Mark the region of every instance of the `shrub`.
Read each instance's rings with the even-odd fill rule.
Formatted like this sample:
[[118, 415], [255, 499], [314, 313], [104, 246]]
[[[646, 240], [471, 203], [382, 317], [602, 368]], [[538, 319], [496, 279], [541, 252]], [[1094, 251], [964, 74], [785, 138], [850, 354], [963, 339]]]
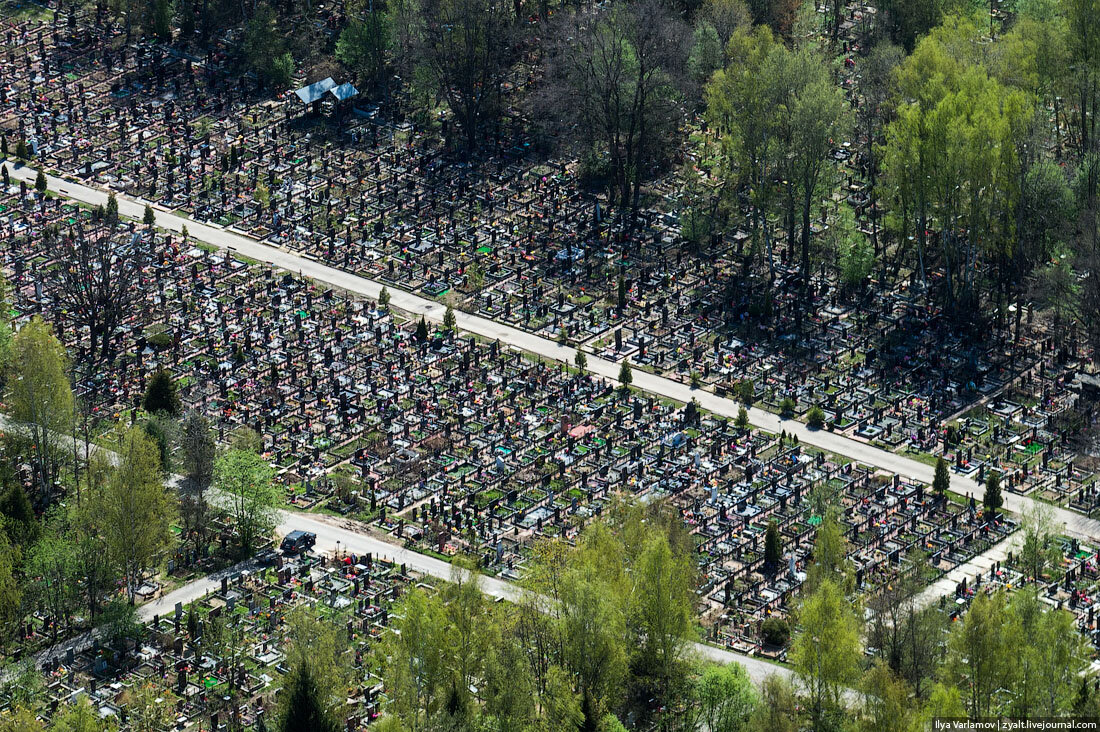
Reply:
[[761, 632], [762, 638], [765, 644], [778, 647], [783, 647], [788, 643], [790, 636], [790, 630], [788, 622], [782, 618], [770, 617], [763, 621], [761, 628]]

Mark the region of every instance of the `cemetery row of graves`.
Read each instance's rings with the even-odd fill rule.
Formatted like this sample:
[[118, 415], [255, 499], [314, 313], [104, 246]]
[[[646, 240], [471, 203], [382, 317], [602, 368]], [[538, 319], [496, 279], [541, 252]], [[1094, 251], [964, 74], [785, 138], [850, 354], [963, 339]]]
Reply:
[[[1066, 442], [1078, 396], [1070, 384], [1089, 354], [1066, 352], [1030, 316], [1017, 342], [981, 342], [950, 330], [946, 318], [904, 285], [895, 290], [872, 288], [858, 303], [846, 298], [823, 274], [814, 280], [814, 304], [805, 313], [798, 304], [797, 261], [780, 261], [766, 304], [737, 284], [748, 234], [737, 229], [693, 243], [680, 237], [674, 176], [654, 184], [658, 202], [642, 212], [642, 225], [629, 228], [580, 190], [575, 161], [540, 159], [522, 118], [508, 118], [496, 128], [495, 143], [474, 164], [454, 164], [437, 145], [434, 135], [388, 118], [377, 109], [323, 100], [319, 114], [292, 93], [266, 99], [252, 98], [214, 55], [198, 60], [158, 45], [122, 43], [121, 31], [88, 16], [75, 23], [59, 13], [52, 21], [25, 21], [6, 30], [7, 53], [0, 61], [6, 83], [0, 89], [0, 129], [13, 141], [29, 139], [37, 164], [233, 229], [411, 292], [424, 294], [515, 326], [710, 388], [805, 420], [815, 406], [824, 410], [824, 426], [899, 451], [944, 456], [956, 470], [980, 480], [988, 468], [1004, 472], [1006, 488], [1089, 512], [1097, 499], [1091, 472]], [[866, 204], [852, 148], [846, 142], [834, 155], [856, 204]]]
[[[361, 730], [379, 716], [384, 697], [382, 683], [371, 663], [370, 650], [390, 625], [393, 606], [415, 585], [432, 592], [432, 587], [412, 577], [404, 567], [373, 556], [279, 558], [276, 566], [242, 571], [222, 579], [220, 586], [189, 605], [178, 604], [165, 615], [154, 617], [135, 631], [101, 636], [75, 650], [70, 646], [44, 660], [41, 685], [33, 684], [34, 705], [46, 720], [73, 704], [88, 700], [99, 716], [112, 718], [125, 729], [201, 730], [260, 727], [261, 719], [270, 727], [274, 720], [273, 692], [286, 672], [293, 613], [308, 613], [338, 625], [347, 635], [346, 663], [353, 685], [348, 688], [346, 730]], [[9, 688], [8, 697], [0, 701], [2, 715], [26, 696], [29, 689]]]
[[[86, 209], [13, 186], [6, 193], [2, 252], [19, 318], [40, 314], [53, 319], [71, 353], [83, 353], [87, 336], [64, 319], [35, 274], [59, 265], [42, 246], [44, 227], [80, 230], [90, 243], [109, 237], [120, 250], [133, 246], [150, 253], [138, 285], [142, 296], [119, 327], [117, 359], [74, 373], [78, 396], [89, 412], [92, 438], [134, 411], [151, 376], [163, 368], [177, 381], [185, 406], [212, 418], [223, 441], [239, 426], [252, 426], [262, 437], [265, 454], [278, 469], [287, 506], [332, 513], [369, 523], [393, 541], [445, 556], [471, 553], [485, 570], [513, 580], [523, 577], [533, 543], [544, 536], [571, 539], [621, 493], [645, 501], [668, 499], [697, 536], [701, 602], [714, 640], [745, 651], [761, 647], [760, 622], [771, 614], [782, 616], [792, 607], [821, 514], [821, 495], [838, 504], [861, 587], [873, 585], [920, 550], [937, 572], [948, 571], [988, 548], [1012, 530], [1012, 520], [991, 522], [970, 504], [939, 499], [923, 486], [806, 448], [785, 438], [703, 413], [694, 406], [661, 401], [495, 343], [478, 341], [438, 327], [422, 329], [383, 306], [329, 290], [301, 278], [196, 246], [148, 227], [111, 226]], [[764, 532], [773, 520], [782, 536], [783, 566], [764, 566]]]

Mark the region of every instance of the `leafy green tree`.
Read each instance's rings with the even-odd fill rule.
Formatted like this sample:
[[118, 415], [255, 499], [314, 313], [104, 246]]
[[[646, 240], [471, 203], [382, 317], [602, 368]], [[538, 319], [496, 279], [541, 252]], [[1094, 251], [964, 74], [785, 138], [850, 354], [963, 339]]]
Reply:
[[109, 193], [105, 211], [105, 220], [108, 225], [112, 227], [116, 226], [119, 222], [119, 211], [117, 198], [113, 192]]
[[638, 633], [636, 642], [638, 659], [634, 666], [640, 674], [655, 679], [659, 698], [664, 703], [673, 702], [669, 697], [673, 680], [680, 670], [681, 663], [690, 635], [693, 605], [693, 571], [686, 557], [673, 553], [666, 535], [658, 531], [644, 546], [634, 568], [635, 588], [631, 610], [632, 624]]
[[153, 0], [152, 7], [152, 26], [153, 34], [157, 40], [163, 43], [170, 43], [172, 40], [172, 20], [173, 12], [171, 0]]
[[388, 306], [390, 302], [391, 297], [389, 292], [387, 288], [383, 286], [380, 292], [378, 300], [380, 306], [384, 308]]
[[285, 689], [280, 699], [280, 720], [275, 728], [284, 732], [298, 732], [302, 730], [318, 730], [318, 732], [340, 732], [341, 726], [326, 704], [311, 665], [305, 664], [293, 668], [289, 674]]
[[228, 509], [233, 519], [241, 556], [251, 556], [259, 540], [269, 537], [276, 524], [276, 507], [280, 498], [280, 491], [274, 483], [274, 470], [268, 461], [253, 452], [237, 449], [230, 449], [215, 461], [214, 484], [228, 499]]
[[860, 626], [857, 615], [841, 589], [832, 578], [824, 578], [804, 599], [797, 615], [802, 631], [796, 636], [790, 652], [790, 659], [798, 678], [806, 689], [807, 703], [814, 729], [823, 729], [842, 709], [844, 693], [859, 679], [862, 650], [860, 639]]
[[59, 437], [67, 433], [73, 414], [73, 397], [67, 374], [69, 364], [64, 348], [47, 323], [36, 316], [21, 328], [13, 340], [10, 366], [7, 380], [7, 400], [11, 418], [25, 426], [21, 434], [27, 441], [27, 456], [34, 469], [35, 482], [42, 496], [50, 501], [62, 453]]
[[749, 729], [764, 730], [771, 732], [797, 732], [799, 725], [798, 701], [790, 682], [776, 674], [771, 674], [764, 680], [761, 690], [761, 699], [752, 715]]
[[691, 691], [691, 702], [698, 706], [700, 728], [712, 732], [740, 732], [746, 729], [760, 702], [759, 694], [741, 664], [731, 663], [724, 665], [708, 665], [695, 683]]
[[917, 711], [913, 706], [910, 691], [904, 681], [897, 676], [885, 663], [878, 661], [864, 674], [861, 685], [864, 703], [864, 712], [858, 728], [861, 732], [893, 732], [897, 730], [914, 729]]
[[560, 634], [563, 642], [562, 655], [565, 667], [575, 678], [587, 724], [597, 724], [613, 695], [621, 693], [623, 680], [627, 671], [627, 630], [625, 604], [618, 593], [623, 591], [601, 574], [615, 568], [598, 566], [594, 556], [578, 555], [561, 580]]
[[3, 529], [16, 548], [24, 548], [33, 544], [40, 534], [40, 525], [21, 482], [12, 480], [0, 496], [0, 513], [4, 517]]
[[1003, 504], [1003, 500], [1001, 492], [1000, 477], [994, 472], [990, 470], [985, 485], [985, 490], [983, 496], [983, 505], [985, 514], [988, 519], [996, 519], [998, 511]]
[[443, 327], [448, 332], [452, 332], [456, 330], [457, 326], [457, 320], [453, 308], [449, 305], [448, 305], [445, 312], [443, 320]]
[[781, 539], [777, 523], [772, 519], [768, 524], [765, 535], [765, 540], [764, 559], [765, 565], [769, 570], [774, 571], [780, 566], [782, 559], [782, 550]]
[[813, 558], [808, 568], [804, 587], [811, 592], [823, 581], [831, 581], [845, 593], [850, 592], [853, 585], [852, 571], [847, 556], [847, 544], [837, 519], [830, 508], [825, 508], [822, 522], [818, 527], [815, 539]]
[[745, 406], [743, 404], [739, 406], [735, 424], [739, 429], [744, 430], [750, 426], [748, 412]]
[[[105, 485], [90, 499], [94, 504], [99, 526], [111, 558], [125, 579], [128, 597], [132, 604], [145, 573], [173, 542], [171, 527], [176, 515], [175, 499], [163, 483], [157, 447], [141, 428], [136, 426], [116, 431], [118, 464], [97, 468], [107, 475]], [[101, 457], [92, 458], [104, 463], [106, 458]]]
[[937, 458], [932, 486], [932, 490], [940, 500], [944, 499], [950, 486], [950, 481], [947, 463], [942, 456]]
[[178, 416], [181, 410], [181, 405], [176, 384], [170, 372], [164, 369], [158, 369], [149, 380], [142, 402], [143, 409], [151, 414], [161, 412], [174, 416]]
[[425, 344], [430, 336], [429, 329], [423, 315], [417, 323], [415, 334], [416, 341], [421, 344]]
[[621, 366], [618, 379], [624, 392], [628, 392], [629, 388], [633, 381], [632, 370], [628, 360], [624, 359]]
[[486, 677], [484, 691], [486, 709], [496, 720], [502, 732], [522, 732], [532, 726], [536, 717], [537, 690], [532, 673], [531, 664], [520, 642], [513, 637], [505, 636], [500, 643], [493, 646], [486, 660]]
[[317, 616], [312, 609], [302, 608], [294, 611], [290, 617], [290, 644], [287, 661], [290, 670], [285, 681], [278, 708], [276, 729], [288, 732], [299, 730], [321, 730], [325, 732], [339, 732], [346, 702], [346, 690], [351, 679], [349, 674], [347, 636], [335, 623], [323, 616]]
[[587, 359], [586, 355], [581, 348], [577, 347], [574, 358], [574, 363], [577, 369], [584, 371], [587, 367]]
[[143, 224], [148, 227], [154, 226], [156, 222], [155, 212], [149, 204], [146, 204], [143, 213]]
[[17, 574], [19, 558], [17, 550], [12, 546], [6, 536], [0, 535], [0, 641], [6, 643], [14, 637], [19, 624], [23, 617], [23, 585]]
[[826, 416], [824, 411], [819, 405], [815, 405], [809, 409], [806, 415], [807, 426], [813, 429], [820, 429], [824, 427]]
[[236, 429], [231, 435], [229, 448], [232, 450], [236, 450], [253, 453], [258, 455], [263, 452], [263, 441], [261, 435], [250, 427], [242, 426]]
[[358, 18], [351, 20], [341, 33], [337, 42], [335, 52], [338, 59], [355, 74], [358, 79], [373, 85], [381, 84], [385, 71], [385, 55], [390, 43], [390, 24], [385, 13], [369, 10]]
[[86, 696], [81, 696], [73, 702], [62, 706], [52, 720], [49, 728], [50, 732], [112, 732], [118, 728], [112, 717], [101, 717], [97, 710], [91, 703]]
[[394, 613], [393, 632], [389, 633], [382, 644], [380, 656], [384, 661], [384, 676], [389, 690], [390, 712], [396, 715], [414, 732], [431, 729], [441, 710], [449, 684], [445, 652], [447, 645], [447, 624], [445, 610], [438, 596], [430, 596], [415, 588], [402, 601], [399, 612]]
[[38, 193], [45, 194], [48, 188], [48, 183], [45, 175], [42, 169], [39, 168], [36, 175], [35, 184], [35, 188]]
[[1004, 687], [1010, 680], [1017, 657], [1014, 649], [1005, 593], [1001, 591], [992, 594], [978, 593], [962, 621], [954, 624], [948, 639], [948, 649], [944, 669], [944, 680], [964, 691], [966, 712], [972, 716], [988, 716], [997, 711], [995, 699], [997, 689]]
[[51, 627], [51, 639], [56, 641], [58, 632], [63, 626], [67, 627], [80, 602], [79, 585], [81, 578], [74, 548], [67, 534], [58, 528], [61, 519], [57, 519], [30, 549], [24, 569], [27, 579], [26, 590], [34, 607], [58, 621]]
[[1030, 577], [1039, 582], [1047, 568], [1057, 569], [1061, 558], [1061, 552], [1058, 542], [1058, 532], [1055, 526], [1051, 506], [1036, 501], [1031, 503], [1024, 511], [1021, 523], [1024, 538], [1019, 557], [1026, 577]]
[[256, 73], [262, 83], [268, 83], [277, 89], [286, 86], [294, 72], [294, 59], [286, 50], [286, 43], [277, 28], [278, 20], [276, 13], [268, 4], [264, 3], [258, 5], [245, 27], [241, 50], [245, 63], [249, 69]]

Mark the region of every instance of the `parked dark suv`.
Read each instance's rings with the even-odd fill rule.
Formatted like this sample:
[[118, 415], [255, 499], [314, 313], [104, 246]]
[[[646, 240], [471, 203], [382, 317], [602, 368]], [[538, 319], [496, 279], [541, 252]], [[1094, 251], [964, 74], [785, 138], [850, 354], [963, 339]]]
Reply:
[[289, 555], [299, 554], [309, 550], [315, 545], [316, 537], [314, 533], [305, 531], [295, 530], [286, 535], [281, 544], [280, 548], [283, 553]]

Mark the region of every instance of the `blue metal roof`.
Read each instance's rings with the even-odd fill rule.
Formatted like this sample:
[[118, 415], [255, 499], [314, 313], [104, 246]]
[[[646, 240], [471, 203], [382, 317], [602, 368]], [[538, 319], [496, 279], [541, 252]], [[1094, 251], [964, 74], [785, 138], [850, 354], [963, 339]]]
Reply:
[[329, 93], [333, 94], [337, 100], [344, 101], [358, 94], [358, 90], [349, 82], [346, 82], [330, 90]]
[[327, 78], [296, 90], [295, 94], [300, 98], [303, 103], [308, 104], [315, 102], [323, 98], [324, 94], [335, 87], [337, 83], [330, 77]]

